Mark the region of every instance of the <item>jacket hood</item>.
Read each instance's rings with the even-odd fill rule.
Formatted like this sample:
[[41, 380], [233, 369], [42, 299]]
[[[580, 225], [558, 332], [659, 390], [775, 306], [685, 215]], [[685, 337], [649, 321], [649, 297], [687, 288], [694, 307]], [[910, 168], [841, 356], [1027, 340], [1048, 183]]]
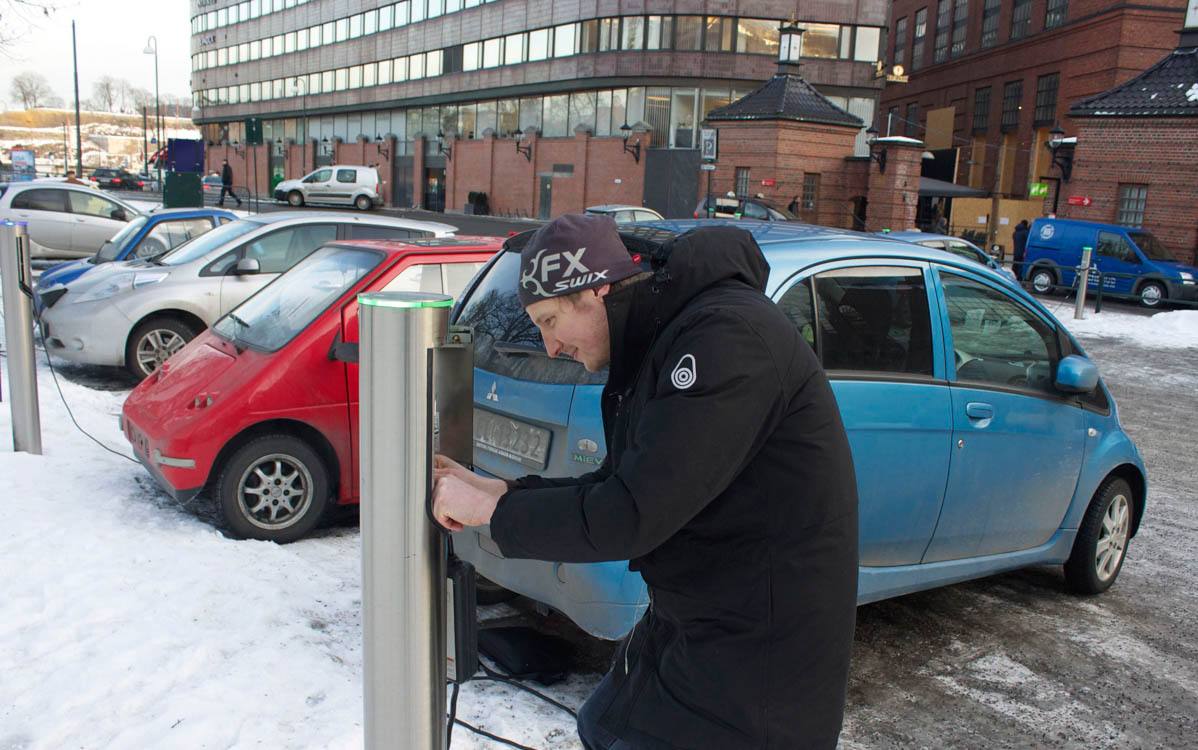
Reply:
[[631, 383], [658, 332], [703, 291], [723, 284], [743, 284], [764, 294], [770, 269], [761, 249], [748, 231], [736, 227], [714, 226], [694, 229], [660, 243], [635, 234], [622, 236], [630, 251], [647, 259], [652, 278], [606, 296], [611, 347], [609, 387], [622, 388]]

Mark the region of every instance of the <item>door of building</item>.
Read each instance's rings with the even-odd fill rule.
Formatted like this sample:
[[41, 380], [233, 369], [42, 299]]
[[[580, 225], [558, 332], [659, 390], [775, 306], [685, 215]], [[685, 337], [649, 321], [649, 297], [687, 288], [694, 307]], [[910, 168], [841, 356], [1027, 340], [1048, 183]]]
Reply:
[[541, 175], [539, 178], [539, 207], [538, 218], [548, 220], [552, 214], [551, 201], [552, 179], [552, 175]]
[[425, 185], [424, 206], [426, 210], [441, 212], [445, 211], [445, 168], [425, 168]]

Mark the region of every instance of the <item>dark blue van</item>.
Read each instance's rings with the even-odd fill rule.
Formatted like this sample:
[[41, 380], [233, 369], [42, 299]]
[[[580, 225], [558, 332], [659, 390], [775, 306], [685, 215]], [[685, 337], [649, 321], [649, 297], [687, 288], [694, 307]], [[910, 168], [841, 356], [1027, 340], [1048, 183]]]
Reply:
[[[1081, 263], [1083, 247], [1092, 247], [1092, 266], [1100, 270], [1104, 294], [1137, 298], [1145, 307], [1157, 307], [1166, 301], [1198, 301], [1198, 267], [1180, 262], [1152, 233], [1144, 229], [1070, 219], [1042, 218], [1034, 221], [1030, 229], [1020, 278], [1029, 282], [1037, 293], [1048, 293], [1056, 286], [1070, 287], [1076, 283], [1076, 269]], [[1091, 275], [1088, 286], [1097, 289], [1099, 275]]]

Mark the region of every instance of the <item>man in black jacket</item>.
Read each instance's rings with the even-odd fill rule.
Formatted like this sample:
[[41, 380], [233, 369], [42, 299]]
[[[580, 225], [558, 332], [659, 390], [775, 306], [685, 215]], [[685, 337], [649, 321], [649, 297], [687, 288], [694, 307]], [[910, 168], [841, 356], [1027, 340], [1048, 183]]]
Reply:
[[750, 234], [732, 227], [700, 228], [662, 245], [650, 275], [633, 263], [609, 217], [564, 216], [543, 227], [522, 250], [520, 297], [527, 313], [540, 329], [549, 356], [569, 355], [592, 371], [610, 367], [601, 405], [609, 454], [600, 470], [582, 477], [556, 480], [532, 476], [509, 482], [480, 477], [438, 456], [433, 515], [451, 530], [485, 524], [505, 557], [567, 562], [628, 560], [649, 585], [649, 609], [618, 650], [611, 670], [580, 712], [579, 733], [588, 750], [680, 748], [833, 748], [840, 732], [854, 625], [857, 575], [857, 495], [851, 453], [832, 391], [812, 350], [781, 311], [763, 293], [770, 267]]
[[233, 183], [234, 177], [232, 168], [226, 160], [224, 159], [221, 174], [222, 188], [216, 205], [223, 206], [226, 194], [232, 196], [237, 202], [239, 208], [242, 203], [241, 199], [236, 195], [233, 189]]

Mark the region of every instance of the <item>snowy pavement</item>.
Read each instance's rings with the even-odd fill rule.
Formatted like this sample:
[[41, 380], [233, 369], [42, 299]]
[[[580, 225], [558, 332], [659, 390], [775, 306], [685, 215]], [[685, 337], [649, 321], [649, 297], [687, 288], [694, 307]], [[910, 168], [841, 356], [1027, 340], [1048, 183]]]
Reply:
[[[128, 384], [95, 369], [63, 367], [61, 399], [40, 351], [38, 371], [45, 456], [12, 453], [7, 370], [0, 414], [0, 501], [7, 523], [0, 540], [0, 748], [30, 750], [69, 748], [349, 748], [362, 746], [359, 533], [343, 525], [289, 546], [229, 539], [158, 491], [143, 468], [92, 443], [72, 426], [63, 399], [85, 430], [120, 453], [130, 454], [116, 421]], [[1198, 737], [1198, 595], [1196, 458], [1198, 310], [1145, 316], [1111, 310], [1073, 328], [1098, 363], [1148, 464], [1152, 489], [1147, 515], [1115, 588], [1096, 598], [1066, 595], [1059, 569], [1037, 568], [861, 607], [842, 747], [1181, 747]], [[458, 717], [497, 734], [545, 750], [580, 749], [571, 718], [533, 697], [496, 683], [472, 682], [462, 689]], [[578, 706], [601, 676], [587, 671], [545, 691], [570, 706]], [[453, 748], [499, 748], [459, 727], [454, 731]]]

